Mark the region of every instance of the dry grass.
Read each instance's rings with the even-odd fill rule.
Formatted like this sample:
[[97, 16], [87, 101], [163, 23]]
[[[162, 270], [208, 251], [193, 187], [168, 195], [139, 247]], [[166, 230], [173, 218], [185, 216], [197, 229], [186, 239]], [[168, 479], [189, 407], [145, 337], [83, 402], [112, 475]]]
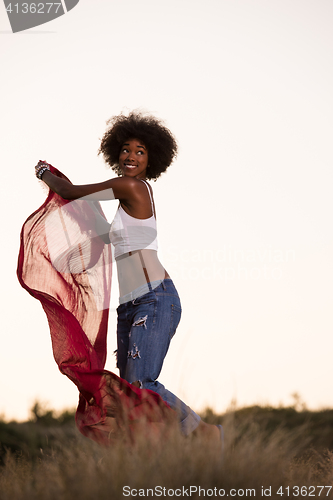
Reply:
[[[4, 459], [4, 464], [0, 469], [0, 500], [45, 500], [105, 500], [126, 498], [124, 487], [135, 489], [138, 497], [160, 497], [174, 496], [201, 498], [209, 496], [218, 497], [225, 491], [225, 496], [237, 498], [254, 496], [263, 498], [262, 489], [271, 487], [271, 499], [288, 498], [287, 489], [289, 485], [289, 496], [296, 496], [297, 490], [294, 486], [306, 487], [300, 497], [333, 498], [326, 487], [319, 495], [319, 485], [328, 486], [333, 485], [333, 453], [327, 450], [318, 452], [309, 448], [310, 438], [305, 424], [291, 431], [279, 426], [272, 432], [262, 427], [250, 416], [239, 424], [234, 414], [224, 415], [225, 448], [222, 460], [220, 447], [217, 443], [209, 444], [197, 438], [183, 438], [176, 430], [168, 432], [167, 437], [158, 439], [147, 436], [139, 438], [133, 447], [120, 442], [109, 449], [104, 449], [75, 433], [70, 437], [58, 429], [57, 439], [47, 451], [40, 450], [38, 457], [34, 459], [8, 451]], [[277, 493], [282, 486], [283, 497]], [[199, 487], [203, 488], [199, 497]]]

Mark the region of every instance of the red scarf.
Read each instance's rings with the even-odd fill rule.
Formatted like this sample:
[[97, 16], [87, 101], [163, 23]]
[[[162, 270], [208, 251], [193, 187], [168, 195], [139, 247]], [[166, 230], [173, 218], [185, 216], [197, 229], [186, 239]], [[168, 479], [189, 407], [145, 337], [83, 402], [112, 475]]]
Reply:
[[[81, 433], [101, 444], [108, 444], [122, 432], [133, 431], [135, 422], [162, 422], [173, 418], [174, 413], [158, 395], [151, 391], [138, 389], [104, 368], [106, 359], [106, 342], [111, 284], [111, 246], [105, 244], [98, 235], [94, 226], [95, 216], [90, 202], [79, 200], [72, 202], [65, 200], [50, 190], [45, 203], [27, 219], [22, 228], [17, 274], [21, 285], [34, 297], [40, 301], [47, 316], [50, 329], [54, 358], [61, 372], [69, 377], [79, 389], [79, 402], [76, 414], [76, 423]], [[59, 171], [51, 166], [51, 172], [57, 176], [69, 180]], [[104, 218], [100, 204], [94, 202], [96, 208]]]

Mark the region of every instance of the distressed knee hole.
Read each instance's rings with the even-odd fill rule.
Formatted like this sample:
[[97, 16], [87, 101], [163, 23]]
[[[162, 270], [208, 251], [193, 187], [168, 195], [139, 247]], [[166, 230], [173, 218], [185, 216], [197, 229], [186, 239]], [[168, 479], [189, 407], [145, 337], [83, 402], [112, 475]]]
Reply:
[[132, 350], [128, 351], [127, 356], [127, 358], [133, 358], [131, 359], [141, 358], [140, 352], [136, 344], [133, 344], [133, 346]]

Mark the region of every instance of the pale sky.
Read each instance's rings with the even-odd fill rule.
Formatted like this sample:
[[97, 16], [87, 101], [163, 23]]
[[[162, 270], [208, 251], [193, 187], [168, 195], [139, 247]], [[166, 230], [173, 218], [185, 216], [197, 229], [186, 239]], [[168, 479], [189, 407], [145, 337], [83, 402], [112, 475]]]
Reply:
[[[156, 183], [152, 182], [157, 214], [160, 258], [179, 291], [184, 312], [159, 380], [197, 411], [209, 406], [222, 413], [235, 398], [239, 406], [253, 404], [291, 404], [291, 393], [298, 392], [310, 408], [333, 407], [332, 331], [333, 269], [332, 205], [333, 53], [333, 2], [329, 0], [131, 0], [119, 2], [83, 0], [68, 13], [50, 23], [12, 35], [4, 6], [0, 4], [1, 140], [3, 234], [1, 252], [3, 266], [1, 294], [2, 314], [2, 347], [0, 353], [0, 413], [7, 418], [26, 419], [36, 397], [56, 409], [75, 407], [79, 396], [75, 385], [59, 372], [54, 361], [46, 317], [39, 303], [20, 287], [16, 275], [20, 228], [27, 217], [43, 203], [46, 192], [34, 176], [34, 166], [40, 158], [54, 164], [76, 184], [101, 181], [113, 176], [97, 152], [108, 118], [123, 111], [141, 108], [163, 119], [178, 139], [180, 151], [176, 161]], [[106, 368], [118, 373], [115, 367], [117, 282], [114, 274]], [[118, 202], [110, 201], [103, 205], [111, 221]]]

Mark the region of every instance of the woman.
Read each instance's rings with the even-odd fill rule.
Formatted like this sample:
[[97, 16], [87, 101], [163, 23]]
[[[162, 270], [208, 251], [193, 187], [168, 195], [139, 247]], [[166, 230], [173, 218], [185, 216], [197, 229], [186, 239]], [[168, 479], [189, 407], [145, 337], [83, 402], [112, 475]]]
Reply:
[[66, 200], [74, 200], [83, 197], [87, 200], [104, 200], [119, 199], [119, 207], [111, 227], [106, 229], [104, 219], [95, 211], [96, 223], [99, 234], [105, 242], [114, 244], [120, 295], [120, 304], [117, 310], [118, 317], [117, 336], [117, 363], [121, 378], [141, 389], [149, 389], [155, 392], [177, 412], [183, 434], [203, 433], [210, 438], [219, 439], [221, 430], [216, 427], [203, 423], [198, 415], [157, 381], [171, 340], [180, 321], [181, 309], [179, 297], [171, 278], [158, 259], [157, 248], [156, 217], [152, 189], [146, 180], [157, 179], [170, 165], [177, 153], [177, 144], [171, 132], [156, 118], [133, 112], [128, 116], [120, 115], [110, 120], [110, 126], [102, 140], [99, 153], [103, 154], [105, 160], [119, 176], [99, 184], [81, 185], [74, 185], [52, 174], [47, 163], [40, 161], [36, 167], [36, 175], [46, 183], [50, 189]]

